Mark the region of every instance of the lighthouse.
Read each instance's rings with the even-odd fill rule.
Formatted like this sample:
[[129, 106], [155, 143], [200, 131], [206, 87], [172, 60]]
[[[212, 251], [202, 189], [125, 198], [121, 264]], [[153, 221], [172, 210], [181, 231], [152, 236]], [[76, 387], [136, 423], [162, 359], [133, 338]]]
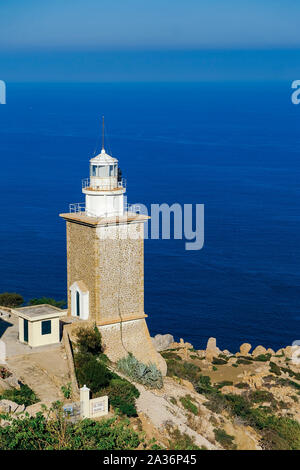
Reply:
[[67, 277], [68, 299], [68, 315], [79, 321], [95, 323], [100, 331], [107, 356], [114, 362], [130, 353], [144, 363], [155, 363], [165, 375], [167, 366], [161, 355], [157, 353], [152, 343], [146, 322], [147, 316], [144, 311], [144, 224], [150, 218], [138, 212], [137, 208], [131, 207], [125, 202], [126, 184], [120, 176], [118, 160], [107, 153], [104, 147], [104, 126], [103, 126], [102, 149], [100, 153], [89, 160], [89, 178], [82, 180], [82, 192], [86, 201], [69, 204], [69, 212], [59, 215], [66, 221], [67, 243]]

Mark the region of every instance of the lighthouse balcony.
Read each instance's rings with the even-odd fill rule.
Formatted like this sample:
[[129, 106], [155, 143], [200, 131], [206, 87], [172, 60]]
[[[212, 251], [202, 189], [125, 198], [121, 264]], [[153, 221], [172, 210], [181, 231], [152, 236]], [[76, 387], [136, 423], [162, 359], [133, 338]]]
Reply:
[[95, 180], [95, 179], [91, 180], [90, 178], [87, 178], [82, 180], [82, 189], [89, 191], [117, 191], [121, 189], [126, 189], [126, 179], [122, 178], [121, 180], [116, 183], [114, 179], [110, 182], [106, 180], [109, 180], [106, 178], [104, 182]]
[[[107, 212], [100, 215], [102, 216], [94, 214], [89, 211], [86, 210], [86, 206], [84, 202], [80, 203], [73, 203], [69, 204], [69, 213], [73, 213], [80, 216], [91, 217], [111, 217], [123, 215], [124, 214], [120, 214], [120, 211], [117, 211]], [[123, 209], [124, 213], [128, 212], [131, 213], [140, 214], [141, 209], [139, 205], [127, 203], [124, 203], [124, 207]]]

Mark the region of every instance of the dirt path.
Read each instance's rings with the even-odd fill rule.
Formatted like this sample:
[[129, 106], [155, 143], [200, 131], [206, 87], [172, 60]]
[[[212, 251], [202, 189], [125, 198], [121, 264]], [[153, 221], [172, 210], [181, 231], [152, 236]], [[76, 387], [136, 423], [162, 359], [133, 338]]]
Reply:
[[41, 401], [50, 402], [63, 399], [61, 388], [62, 385], [66, 385], [70, 380], [67, 364], [63, 350], [60, 347], [50, 352], [43, 352], [33, 353], [29, 355], [15, 356], [9, 358], [7, 362], [10, 370], [23, 382], [33, 389]]
[[206, 438], [189, 427], [187, 417], [184, 411], [176, 405], [172, 404], [168, 398], [170, 390], [172, 395], [183, 396], [187, 394], [187, 389], [173, 384], [166, 384], [164, 388], [165, 393], [161, 393], [161, 391], [154, 391], [148, 390], [139, 384], [134, 383], [140, 392], [140, 396], [137, 400], [136, 404], [138, 412], [141, 412], [146, 415], [156, 428], [162, 431], [169, 425], [176, 427], [180, 430], [181, 433], [185, 433], [189, 435], [199, 447], [204, 446], [208, 449], [218, 449], [218, 447], [211, 443]]

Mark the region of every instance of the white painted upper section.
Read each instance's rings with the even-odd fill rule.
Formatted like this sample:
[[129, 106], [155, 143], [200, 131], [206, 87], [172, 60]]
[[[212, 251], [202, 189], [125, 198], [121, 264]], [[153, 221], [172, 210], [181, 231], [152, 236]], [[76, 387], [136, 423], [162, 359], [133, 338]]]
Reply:
[[107, 165], [111, 164], [118, 163], [118, 160], [115, 158], [106, 153], [105, 149], [102, 149], [100, 154], [99, 154], [91, 159], [90, 158], [90, 163], [93, 164], [103, 164]]
[[107, 154], [103, 148], [101, 153], [90, 160], [90, 176], [89, 185], [84, 187], [82, 191], [86, 196], [85, 207], [87, 215], [93, 217], [99, 217], [120, 216], [124, 214], [124, 199], [123, 195], [126, 191], [118, 182], [118, 160]]

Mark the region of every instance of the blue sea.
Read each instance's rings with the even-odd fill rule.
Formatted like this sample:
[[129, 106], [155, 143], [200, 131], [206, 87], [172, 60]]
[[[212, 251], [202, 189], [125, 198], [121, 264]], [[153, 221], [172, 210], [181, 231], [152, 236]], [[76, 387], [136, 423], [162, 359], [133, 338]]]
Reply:
[[57, 214], [68, 211], [68, 203], [83, 201], [80, 179], [88, 177], [89, 160], [100, 147], [101, 133], [101, 115], [105, 115], [107, 131], [106, 147], [119, 161], [123, 174], [127, 179], [127, 198], [131, 203], [205, 204], [205, 244], [201, 251], [185, 251], [185, 240], [145, 240], [145, 309], [151, 334], [170, 333], [177, 339], [182, 337], [198, 348], [204, 348], [208, 337], [215, 336], [220, 348], [235, 352], [245, 340], [255, 346], [259, 344], [277, 349], [300, 338], [300, 108], [291, 103], [290, 82], [217, 82], [215, 83], [7, 84], [7, 105], [0, 105], [1, 204], [0, 247], [0, 292], [13, 291], [21, 293], [27, 301], [32, 297], [45, 296], [63, 299], [67, 297], [65, 223]]

